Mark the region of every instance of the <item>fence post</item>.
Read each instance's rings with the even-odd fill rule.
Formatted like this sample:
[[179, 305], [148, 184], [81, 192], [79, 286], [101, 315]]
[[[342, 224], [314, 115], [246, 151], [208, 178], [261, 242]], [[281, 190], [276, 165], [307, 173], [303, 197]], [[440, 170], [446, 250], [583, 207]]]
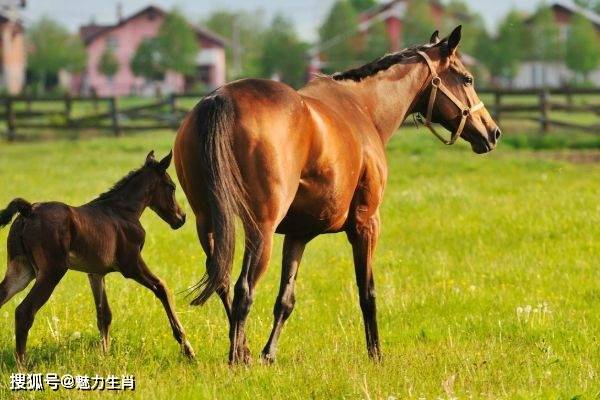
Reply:
[[71, 116], [72, 110], [72, 100], [71, 95], [67, 93], [64, 98], [65, 104], [65, 117], [67, 129], [72, 127], [72, 120]]
[[121, 130], [119, 125], [118, 112], [118, 104], [117, 97], [111, 97], [110, 100], [110, 111], [112, 123], [112, 125], [115, 136], [120, 136], [121, 134]]
[[543, 89], [539, 94], [540, 116], [540, 121], [541, 131], [544, 133], [548, 132], [549, 128], [549, 123], [548, 119], [550, 108], [549, 98], [550, 98], [549, 92], [547, 89]]
[[6, 101], [6, 110], [7, 132], [7, 137], [8, 141], [14, 141], [16, 137], [16, 124], [14, 111], [13, 106], [13, 101], [12, 97], [8, 96], [5, 101]]
[[496, 90], [494, 94], [494, 106], [493, 111], [494, 115], [493, 115], [495, 122], [499, 122], [500, 118], [501, 108], [501, 92], [500, 90]]

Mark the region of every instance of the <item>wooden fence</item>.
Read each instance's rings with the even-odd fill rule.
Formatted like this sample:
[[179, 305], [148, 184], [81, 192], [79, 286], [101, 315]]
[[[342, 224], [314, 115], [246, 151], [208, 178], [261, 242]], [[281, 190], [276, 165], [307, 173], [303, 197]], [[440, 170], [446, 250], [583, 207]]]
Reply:
[[[141, 99], [144, 104], [128, 105], [123, 105], [118, 97], [84, 97], [76, 96], [54, 97], [27, 97], [21, 96], [0, 98], [0, 119], [6, 120], [6, 138], [10, 141], [19, 138], [19, 131], [29, 129], [66, 130], [80, 130], [89, 129], [110, 131], [116, 136], [120, 136], [124, 131], [135, 131], [165, 129], [176, 129], [186, 113], [188, 109], [179, 105], [177, 100], [186, 98], [195, 99], [200, 99], [203, 94], [174, 94], [160, 99]], [[73, 111], [76, 105], [89, 110], [80, 115], [75, 115]], [[51, 104], [51, 109], [44, 109], [43, 104]]]
[[[82, 130], [87, 129], [104, 130], [118, 136], [127, 131], [133, 131], [163, 129], [176, 129], [189, 108], [181, 106], [179, 99], [200, 99], [203, 94], [174, 94], [162, 99], [139, 99], [145, 104], [121, 104], [127, 100], [114, 97], [81, 97], [77, 96], [53, 97], [8, 97], [0, 98], [0, 117], [6, 120], [6, 138], [11, 141], [19, 137], [19, 131], [30, 129], [65, 130]], [[532, 121], [538, 124], [541, 132], [547, 132], [553, 127], [558, 127], [596, 133], [600, 133], [600, 124], [583, 124], [576, 118], [565, 118], [565, 111], [570, 115], [581, 114], [600, 116], [600, 89], [563, 89], [478, 89], [478, 93], [485, 99], [486, 107], [497, 121], [510, 120]], [[556, 117], [555, 112], [562, 112], [562, 119]], [[55, 106], [43, 108], [44, 103]], [[75, 113], [75, 107], [81, 112]]]
[[[592, 114], [600, 117], [600, 88], [561, 88], [555, 89], [481, 89], [477, 91], [480, 96], [492, 96], [492, 101], [487, 102], [486, 106], [496, 121], [500, 121], [504, 119], [531, 121], [538, 123], [541, 132], [547, 132], [553, 127], [557, 127], [584, 131], [591, 133], [600, 133], [600, 123], [586, 124], [578, 122], [572, 118], [568, 119], [561, 119], [553, 116], [553, 112], [560, 112]], [[508, 98], [514, 99], [524, 98], [528, 100], [510, 103], [502, 100]], [[596, 97], [594, 102], [587, 101], [592, 97]], [[581, 101], [575, 99], [583, 97], [588, 98]]]

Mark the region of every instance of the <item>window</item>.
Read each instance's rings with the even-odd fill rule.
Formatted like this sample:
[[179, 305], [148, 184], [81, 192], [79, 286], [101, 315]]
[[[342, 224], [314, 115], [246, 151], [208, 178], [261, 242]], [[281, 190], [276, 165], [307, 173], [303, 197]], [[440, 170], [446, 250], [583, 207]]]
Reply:
[[118, 45], [118, 38], [115, 36], [109, 36], [107, 40], [107, 47], [113, 51], [117, 49]]

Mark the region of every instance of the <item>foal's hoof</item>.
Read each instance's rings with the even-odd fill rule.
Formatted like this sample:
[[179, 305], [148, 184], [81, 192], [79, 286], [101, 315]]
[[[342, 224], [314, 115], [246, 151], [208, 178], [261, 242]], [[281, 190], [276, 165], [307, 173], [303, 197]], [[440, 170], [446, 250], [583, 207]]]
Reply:
[[18, 371], [22, 372], [26, 371], [26, 363], [24, 355], [20, 355], [15, 353], [15, 357], [16, 367]]
[[250, 351], [248, 347], [244, 347], [242, 348], [237, 350], [233, 355], [233, 357], [230, 357], [230, 365], [242, 364], [246, 365], [250, 365], [252, 360]]
[[186, 340], [185, 341], [182, 346], [182, 353], [187, 357], [191, 359], [194, 359], [195, 357], [195, 353], [190, 343]]

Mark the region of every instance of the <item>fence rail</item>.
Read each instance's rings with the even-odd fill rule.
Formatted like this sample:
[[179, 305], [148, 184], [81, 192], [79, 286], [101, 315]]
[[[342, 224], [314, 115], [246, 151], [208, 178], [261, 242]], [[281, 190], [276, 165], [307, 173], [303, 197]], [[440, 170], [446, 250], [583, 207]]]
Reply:
[[[53, 97], [37, 97], [17, 96], [0, 98], [0, 118], [6, 120], [6, 137], [9, 141], [19, 138], [18, 131], [28, 129], [71, 130], [80, 130], [91, 129], [107, 131], [119, 137], [123, 132], [161, 129], [176, 129], [188, 109], [181, 106], [179, 100], [201, 98], [203, 93], [189, 93], [187, 94], [175, 94], [159, 99], [144, 99], [146, 104], [126, 105], [118, 97], [89, 97], [75, 96]], [[595, 133], [600, 133], [600, 124], [584, 124], [579, 121], [560, 119], [554, 112], [569, 113], [582, 113], [600, 116], [600, 88], [522, 89], [495, 89], [485, 88], [477, 91], [483, 97], [489, 97], [486, 106], [496, 120], [517, 120], [536, 122], [539, 126], [541, 132], [547, 132], [553, 127], [565, 128]], [[84, 113], [73, 113], [76, 107], [87, 109]], [[50, 103], [56, 107], [48, 109]]]

